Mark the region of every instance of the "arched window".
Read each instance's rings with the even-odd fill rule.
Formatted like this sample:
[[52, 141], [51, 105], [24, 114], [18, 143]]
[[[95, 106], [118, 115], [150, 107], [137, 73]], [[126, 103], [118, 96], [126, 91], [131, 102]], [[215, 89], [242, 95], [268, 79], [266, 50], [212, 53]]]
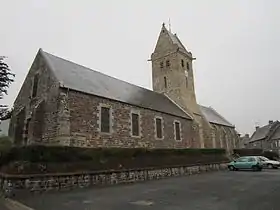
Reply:
[[35, 74], [33, 80], [32, 94], [32, 98], [36, 97], [37, 95], [38, 83], [39, 79], [39, 75], [37, 74]]
[[35, 141], [42, 141], [43, 134], [44, 130], [45, 116], [45, 103], [43, 100], [35, 109], [34, 113], [33, 130], [33, 136], [35, 139]]
[[164, 87], [167, 88], [167, 79], [164, 75]]

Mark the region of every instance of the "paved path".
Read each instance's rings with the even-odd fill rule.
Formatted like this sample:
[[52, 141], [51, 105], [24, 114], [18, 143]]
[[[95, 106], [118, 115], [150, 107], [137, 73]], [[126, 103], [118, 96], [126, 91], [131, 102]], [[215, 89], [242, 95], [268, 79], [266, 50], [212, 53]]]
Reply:
[[280, 169], [278, 170], [265, 170], [261, 172], [227, 172], [217, 172], [186, 177], [173, 178], [155, 181], [145, 182], [135, 184], [109, 187], [104, 188], [86, 189], [60, 193], [55, 193], [38, 195], [34, 197], [27, 197], [19, 199], [25, 204], [37, 210], [59, 210], [63, 209], [72, 210], [111, 210], [115, 209], [120, 210], [137, 210], [141, 209], [154, 210], [249, 210], [280, 210]]

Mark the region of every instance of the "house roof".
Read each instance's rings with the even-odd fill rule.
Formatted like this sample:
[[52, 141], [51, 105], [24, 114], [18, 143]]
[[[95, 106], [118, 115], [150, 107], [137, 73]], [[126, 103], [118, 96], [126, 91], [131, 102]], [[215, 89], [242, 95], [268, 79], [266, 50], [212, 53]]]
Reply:
[[[48, 53], [40, 49], [40, 51], [43, 56], [59, 81], [61, 87], [63, 87], [82, 92], [122, 102], [141, 107], [146, 108], [165, 113], [188, 119], [192, 119], [192, 117], [188, 114], [173, 101], [163, 94], [158, 93], [151, 90], [140, 87], [115, 78], [64, 59]], [[211, 107], [200, 106], [202, 113], [210, 123], [234, 127]]]
[[192, 119], [189, 115], [167, 97], [165, 95], [140, 87], [115, 78], [109, 76], [99, 72], [58, 57], [43, 51], [44, 50], [40, 50], [40, 51], [54, 73], [57, 79], [59, 80], [61, 87], [63, 87], [82, 92], [122, 102], [141, 107], [146, 108], [165, 113], [188, 119]]
[[276, 131], [273, 135], [271, 139], [273, 140], [277, 140], [280, 139], [280, 127], [278, 127]]
[[262, 127], [257, 128], [256, 131], [255, 131], [250, 139], [250, 142], [252, 142], [263, 139], [270, 134], [268, 133], [272, 131], [272, 127], [273, 127], [280, 122], [276, 121], [272, 123], [264, 126]]
[[209, 122], [212, 123], [220, 125], [222, 125], [230, 127], [234, 127], [235, 126], [230, 123], [223, 117], [214, 109], [211, 107], [207, 107], [200, 105], [200, 109], [202, 113]]

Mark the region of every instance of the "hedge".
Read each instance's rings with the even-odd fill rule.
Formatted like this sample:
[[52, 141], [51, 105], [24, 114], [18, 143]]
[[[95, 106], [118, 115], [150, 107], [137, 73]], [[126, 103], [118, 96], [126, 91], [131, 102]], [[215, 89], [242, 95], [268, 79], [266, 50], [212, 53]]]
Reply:
[[103, 158], [115, 157], [116, 158], [127, 158], [147, 156], [193, 156], [218, 155], [225, 155], [225, 149], [155, 149], [133, 148], [82, 148], [78, 147], [46, 146], [28, 146], [26, 147], [12, 147], [9, 151], [4, 154], [0, 161], [1, 164], [6, 163], [12, 161], [18, 161], [43, 162], [61, 162], [84, 161], [88, 161]]
[[250, 149], [245, 148], [241, 149], [234, 149], [233, 152], [235, 154], [237, 154], [241, 156], [254, 155], [260, 155], [264, 152], [263, 151], [262, 149]]
[[1, 171], [7, 173], [27, 174], [28, 173], [47, 173], [66, 172], [87, 171], [116, 169], [126, 169], [152, 167], [162, 167], [176, 165], [187, 165], [204, 164], [216, 162], [222, 162], [228, 160], [224, 149], [155, 149], [133, 148], [84, 148], [72, 147], [52, 146], [48, 147], [44, 146], [29, 146], [25, 147], [13, 147], [0, 158]]
[[234, 154], [238, 154], [240, 156], [264, 156], [270, 159], [274, 159], [275, 160], [279, 159], [279, 154], [277, 152], [273, 151], [268, 151], [261, 149], [249, 149], [243, 148], [245, 149], [235, 149], [233, 150]]

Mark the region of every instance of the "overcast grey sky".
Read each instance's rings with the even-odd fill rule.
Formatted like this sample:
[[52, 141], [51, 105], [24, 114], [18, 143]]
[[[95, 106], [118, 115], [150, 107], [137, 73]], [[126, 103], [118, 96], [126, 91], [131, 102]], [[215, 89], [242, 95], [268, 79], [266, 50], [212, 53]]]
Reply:
[[155, 46], [162, 22], [167, 22], [171, 19], [172, 32], [176, 32], [183, 43], [193, 54], [197, 59], [194, 63], [196, 94], [199, 103], [214, 108], [237, 127], [238, 131], [242, 133], [254, 131], [256, 121], [261, 125], [265, 124], [270, 120], [280, 119], [280, 103], [279, 92], [280, 60], [279, 56], [280, 42], [280, 1], [274, 0], [147, 0], [136, 1], [128, 0], [98, 0], [0, 0], [1, 9], [0, 16], [1, 23], [0, 36], [0, 55], [8, 56], [7, 62], [16, 76], [16, 80], [8, 91], [9, 95], [5, 97], [1, 103], [12, 105], [17, 94], [39, 48], [51, 53], [134, 84], [151, 89], [152, 85], [151, 76], [151, 63], [147, 62]]

